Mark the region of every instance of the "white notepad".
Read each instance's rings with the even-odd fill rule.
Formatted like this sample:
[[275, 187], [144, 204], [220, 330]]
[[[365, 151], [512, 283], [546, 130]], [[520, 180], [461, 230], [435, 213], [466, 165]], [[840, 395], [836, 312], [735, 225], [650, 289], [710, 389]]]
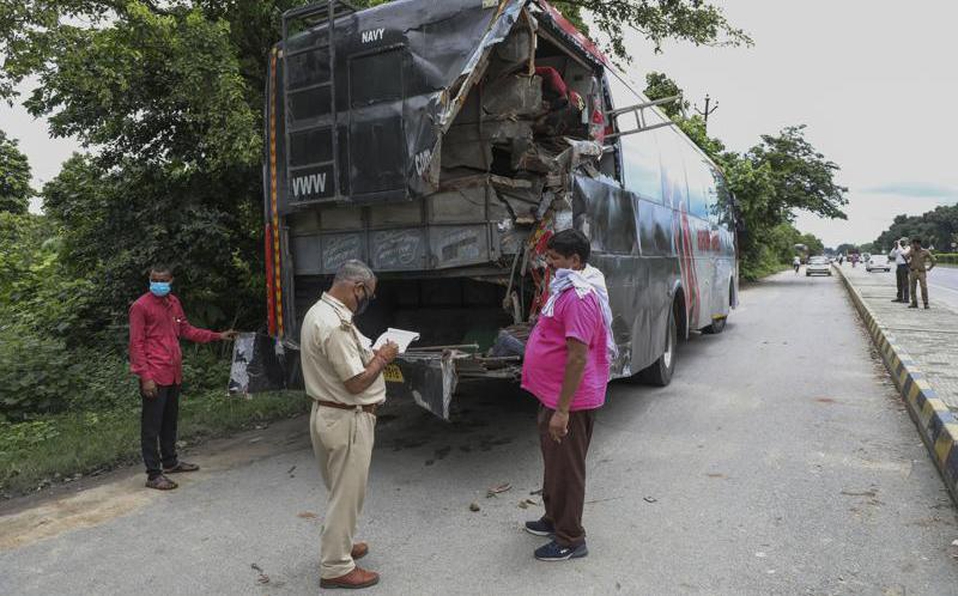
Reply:
[[392, 328], [388, 328], [376, 341], [372, 349], [377, 350], [388, 342], [392, 342], [398, 345], [399, 349], [399, 353], [404, 353], [410, 344], [415, 341], [419, 340], [420, 334], [416, 332]]

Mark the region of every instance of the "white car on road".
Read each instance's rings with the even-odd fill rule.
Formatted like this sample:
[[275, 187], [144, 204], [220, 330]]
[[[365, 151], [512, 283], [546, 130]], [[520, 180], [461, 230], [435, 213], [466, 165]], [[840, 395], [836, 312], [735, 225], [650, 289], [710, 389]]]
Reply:
[[819, 275], [825, 275], [832, 276], [831, 265], [826, 257], [822, 256], [814, 256], [809, 258], [806, 267], [806, 276]]
[[873, 255], [866, 263], [865, 267], [867, 272], [880, 271], [888, 272], [891, 270], [891, 266], [888, 257], [883, 255]]

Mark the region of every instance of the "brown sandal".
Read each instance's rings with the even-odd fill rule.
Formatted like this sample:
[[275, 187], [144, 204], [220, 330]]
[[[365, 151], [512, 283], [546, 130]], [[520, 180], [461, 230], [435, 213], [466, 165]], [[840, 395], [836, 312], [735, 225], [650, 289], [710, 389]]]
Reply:
[[161, 475], [148, 480], [145, 485], [146, 487], [164, 491], [176, 489], [179, 486], [174, 482], [162, 475]]

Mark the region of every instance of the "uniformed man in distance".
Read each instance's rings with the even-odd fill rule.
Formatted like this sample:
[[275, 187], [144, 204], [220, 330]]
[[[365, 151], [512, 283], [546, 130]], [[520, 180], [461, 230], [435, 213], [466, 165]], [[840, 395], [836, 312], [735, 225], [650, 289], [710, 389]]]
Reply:
[[936, 264], [936, 259], [932, 253], [927, 249], [923, 248], [921, 239], [916, 237], [912, 239], [910, 252], [908, 256], [908, 261], [910, 269], [910, 283], [911, 303], [908, 308], [918, 308], [918, 302], [917, 287], [920, 285], [924, 307], [926, 309], [930, 309], [926, 277], [927, 277], [927, 272], [932, 270]]
[[331, 287], [308, 311], [303, 322], [301, 338], [301, 359], [306, 391], [314, 401], [310, 418], [310, 433], [313, 447], [328, 494], [327, 506], [321, 536], [321, 588], [366, 588], [379, 582], [379, 574], [356, 566], [355, 560], [368, 554], [367, 544], [353, 542], [358, 517], [363, 507], [374, 440], [377, 408], [384, 402], [386, 392], [383, 370], [398, 356], [398, 347], [392, 342], [373, 352], [370, 340], [361, 334], [354, 324], [354, 317], [361, 315], [375, 296], [377, 281], [372, 271], [359, 260], [349, 260], [336, 273]]

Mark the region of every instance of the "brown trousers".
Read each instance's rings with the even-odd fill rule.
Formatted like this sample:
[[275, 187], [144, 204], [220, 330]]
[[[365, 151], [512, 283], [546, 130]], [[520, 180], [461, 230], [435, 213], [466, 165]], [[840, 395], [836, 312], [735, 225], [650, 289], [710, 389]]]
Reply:
[[929, 301], [926, 277], [927, 277], [925, 269], [919, 270], [911, 269], [910, 274], [911, 304], [918, 304], [918, 297], [917, 288], [920, 283], [923, 303], [928, 306]]
[[541, 405], [538, 416], [538, 426], [544, 463], [544, 473], [542, 494], [545, 513], [543, 520], [552, 524], [555, 529], [555, 541], [563, 546], [576, 546], [584, 541], [585, 535], [582, 520], [586, 483], [586, 458], [593, 430], [595, 415], [595, 410], [572, 411], [569, 416], [568, 433], [559, 444], [553, 440], [549, 433], [549, 423], [554, 411]]

